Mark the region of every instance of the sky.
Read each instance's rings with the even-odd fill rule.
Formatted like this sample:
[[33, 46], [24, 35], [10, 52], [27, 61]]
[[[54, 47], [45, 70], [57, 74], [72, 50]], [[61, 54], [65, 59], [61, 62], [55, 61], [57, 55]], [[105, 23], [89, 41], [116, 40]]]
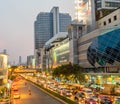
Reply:
[[59, 6], [59, 11], [62, 13], [69, 13], [72, 17], [73, 20], [74, 18], [74, 0], [0, 0], [0, 52], [3, 52], [4, 49], [6, 49], [8, 54], [8, 58], [10, 63], [18, 64], [19, 60], [19, 56], [23, 57], [22, 58], [22, 62], [26, 62], [27, 58], [27, 56], [35, 54], [34, 53], [34, 22], [36, 19], [37, 15], [41, 12], [50, 12], [53, 6]]

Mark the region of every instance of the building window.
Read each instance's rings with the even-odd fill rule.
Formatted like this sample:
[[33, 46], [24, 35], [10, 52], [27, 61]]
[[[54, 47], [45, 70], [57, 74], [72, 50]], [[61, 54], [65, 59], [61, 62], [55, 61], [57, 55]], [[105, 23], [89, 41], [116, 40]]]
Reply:
[[106, 25], [106, 21], [104, 21], [104, 27]]
[[108, 23], [111, 23], [111, 18], [109, 18], [108, 21]]
[[105, 7], [110, 7], [110, 3], [106, 2], [105, 3]]
[[115, 14], [114, 19], [115, 20], [117, 20], [117, 16]]

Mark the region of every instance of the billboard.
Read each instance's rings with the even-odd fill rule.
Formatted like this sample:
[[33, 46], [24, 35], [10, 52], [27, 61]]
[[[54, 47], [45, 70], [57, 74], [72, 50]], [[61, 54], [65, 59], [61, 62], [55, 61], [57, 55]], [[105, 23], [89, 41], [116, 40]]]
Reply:
[[51, 61], [53, 62], [51, 62], [53, 65], [53, 67], [58, 67], [56, 66], [66, 63], [70, 62], [69, 61], [69, 42], [68, 41], [63, 44], [60, 43], [59, 46], [57, 46], [51, 50], [51, 56], [50, 54], [51, 57]]

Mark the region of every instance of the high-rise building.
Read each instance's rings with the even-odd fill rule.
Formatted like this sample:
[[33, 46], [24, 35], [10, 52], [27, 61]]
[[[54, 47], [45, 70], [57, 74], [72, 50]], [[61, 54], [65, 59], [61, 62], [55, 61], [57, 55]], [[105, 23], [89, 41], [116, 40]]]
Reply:
[[120, 0], [95, 0], [96, 8], [96, 20], [100, 19], [100, 18], [105, 16], [109, 14], [119, 7], [120, 7]]
[[52, 37], [60, 32], [67, 32], [67, 28], [66, 27], [71, 21], [71, 16], [67, 13], [59, 13], [59, 8], [57, 7], [53, 7], [50, 12], [40, 12], [37, 17], [37, 19], [34, 24], [35, 41], [35, 49], [38, 49], [43, 47], [46, 41], [47, 41]]
[[0, 53], [0, 86], [1, 88], [5, 86], [6, 83], [7, 85], [8, 77], [8, 69], [7, 71], [8, 67], [8, 64], [7, 66], [8, 62], [8, 55], [7, 54], [3, 52], [4, 53]]
[[34, 37], [35, 41], [35, 49], [38, 49], [43, 47], [45, 42], [51, 38], [52, 36], [52, 13], [42, 12], [38, 14], [37, 19], [35, 22], [34, 26], [35, 38]]
[[23, 57], [19, 56], [19, 65], [23, 64], [22, 63], [22, 58]]
[[52, 21], [53, 27], [53, 36], [57, 34], [59, 31], [59, 7], [53, 7], [50, 12], [51, 13], [53, 14], [53, 23]]
[[34, 34], [35, 54], [35, 58], [37, 62], [36, 61], [37, 67], [39, 63], [40, 64], [41, 48], [43, 48], [43, 47], [47, 41], [55, 35], [59, 33], [60, 32], [67, 32], [67, 28], [66, 28], [69, 23], [70, 25], [71, 20], [71, 16], [67, 13], [59, 13], [59, 7], [53, 7], [50, 12], [40, 12], [37, 17], [37, 19], [34, 24], [34, 32], [35, 36]]
[[35, 68], [35, 60], [34, 55], [30, 55], [28, 56], [27, 57], [27, 67], [30, 68]]
[[116, 8], [120, 7], [120, 0], [95, 0], [96, 2], [96, 6], [97, 10], [104, 9], [118, 9]]
[[[92, 10], [95, 10], [93, 9], [94, 7], [96, 11], [95, 11], [96, 13], [96, 20], [97, 20], [106, 15], [107, 15], [119, 7], [120, 7], [120, 0], [75, 0], [75, 19], [80, 20], [84, 20], [82, 19], [86, 17], [84, 16], [88, 13], [92, 13], [91, 10], [90, 6], [91, 8], [91, 4], [92, 6]], [[93, 6], [94, 5], [96, 6]]]
[[89, 32], [95, 29], [96, 27], [95, 11], [96, 10], [92, 8], [95, 8], [95, 5], [94, 0], [75, 0], [75, 5], [76, 3], [75, 8], [76, 8], [75, 12], [76, 10], [75, 15], [75, 20], [80, 21], [78, 22], [82, 22], [80, 23], [85, 25], [85, 27], [86, 31]]

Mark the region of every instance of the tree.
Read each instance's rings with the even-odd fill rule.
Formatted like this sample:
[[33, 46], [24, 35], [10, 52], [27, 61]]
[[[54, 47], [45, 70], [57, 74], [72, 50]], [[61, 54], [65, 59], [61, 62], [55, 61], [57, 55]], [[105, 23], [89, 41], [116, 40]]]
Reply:
[[84, 69], [77, 64], [74, 64], [73, 67], [73, 73], [75, 82], [77, 82], [81, 83], [85, 82], [85, 76], [83, 72], [84, 72]]
[[9, 68], [8, 71], [9, 69], [9, 74], [8, 78], [11, 79], [12, 77], [12, 75], [14, 72], [16, 68], [17, 70], [18, 66], [11, 66], [10, 70]]
[[85, 82], [85, 77], [83, 71], [85, 70], [83, 68], [76, 64], [73, 64], [73, 66], [70, 62], [69, 64], [59, 66], [53, 70], [53, 73], [52, 73], [54, 77], [65, 78], [63, 79], [70, 80], [75, 80], [73, 81], [81, 83]]

